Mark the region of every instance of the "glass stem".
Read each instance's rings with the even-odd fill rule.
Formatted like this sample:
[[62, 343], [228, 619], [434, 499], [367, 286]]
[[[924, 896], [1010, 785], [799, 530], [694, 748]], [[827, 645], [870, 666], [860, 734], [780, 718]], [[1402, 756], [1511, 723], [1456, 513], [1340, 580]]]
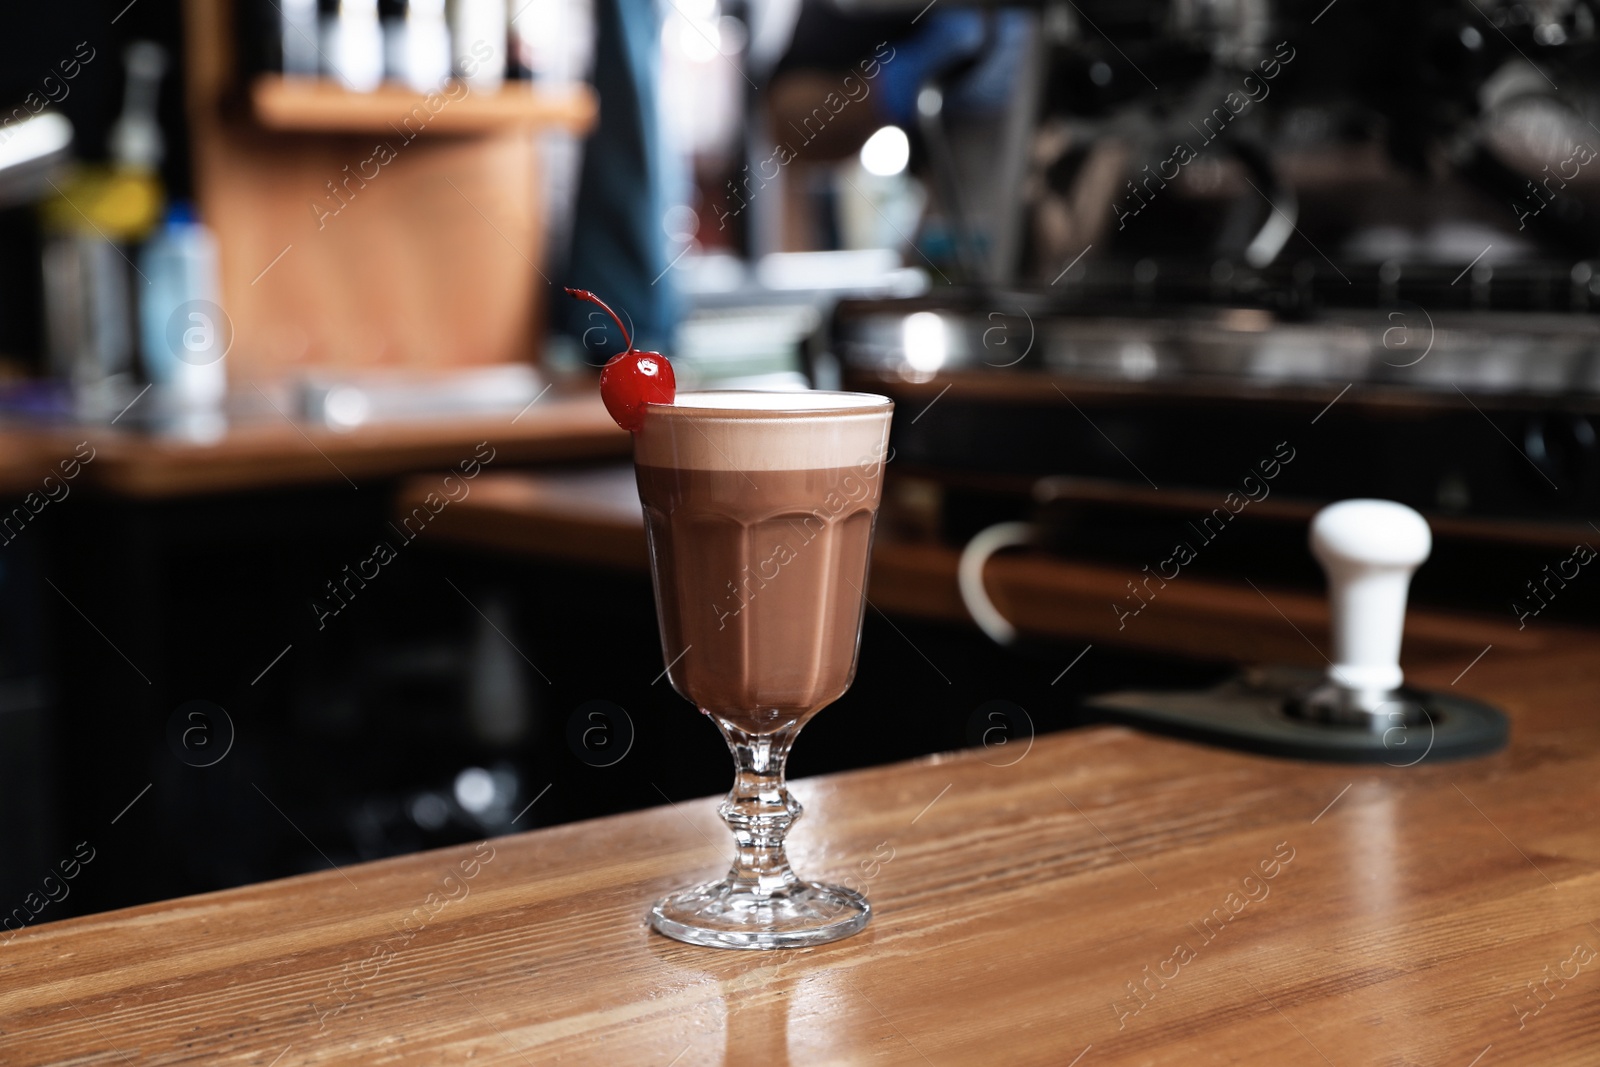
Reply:
[[734, 786], [718, 810], [735, 836], [738, 851], [728, 877], [735, 887], [765, 897], [799, 883], [785, 854], [785, 838], [790, 827], [802, 814], [802, 806], [788, 792], [785, 779], [786, 760], [799, 726], [791, 726], [769, 734], [751, 734], [724, 721], [719, 723], [731, 749], [736, 767]]

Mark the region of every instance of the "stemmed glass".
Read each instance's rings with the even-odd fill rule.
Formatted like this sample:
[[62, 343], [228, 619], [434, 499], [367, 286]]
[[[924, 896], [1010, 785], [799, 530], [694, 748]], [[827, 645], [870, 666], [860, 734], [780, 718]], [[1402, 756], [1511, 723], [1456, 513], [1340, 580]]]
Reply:
[[786, 788], [784, 763], [804, 722], [847, 691], [855, 672], [871, 545], [893, 404], [885, 397], [859, 393], [730, 391], [680, 394], [673, 405], [651, 405], [635, 440], [636, 473], [645, 516], [664, 657], [674, 689], [712, 718], [726, 738], [737, 768], [733, 788], [719, 809], [736, 840], [735, 858], [726, 878], [674, 892], [655, 903], [648, 918], [654, 929], [684, 942], [717, 947], [765, 949], [820, 944], [862, 930], [872, 913], [866, 898], [851, 889], [801, 880], [784, 852], [787, 832], [803, 810]]

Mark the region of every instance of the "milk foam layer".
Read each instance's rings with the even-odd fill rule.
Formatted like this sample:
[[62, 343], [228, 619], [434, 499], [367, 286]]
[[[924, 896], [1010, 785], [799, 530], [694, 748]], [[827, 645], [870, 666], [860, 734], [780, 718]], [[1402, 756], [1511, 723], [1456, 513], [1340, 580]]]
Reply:
[[884, 459], [892, 402], [885, 397], [860, 393], [813, 391], [791, 392], [717, 391], [679, 394], [674, 405], [649, 405], [642, 428], [635, 436], [635, 462], [644, 466], [716, 471], [811, 470], [872, 465]]

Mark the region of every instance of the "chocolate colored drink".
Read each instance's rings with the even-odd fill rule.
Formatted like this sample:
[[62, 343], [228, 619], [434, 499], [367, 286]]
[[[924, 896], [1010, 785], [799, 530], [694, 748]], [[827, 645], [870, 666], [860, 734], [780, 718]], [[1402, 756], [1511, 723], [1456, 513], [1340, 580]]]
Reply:
[[652, 405], [636, 440], [636, 471], [647, 524], [664, 655], [674, 687], [704, 710], [750, 733], [767, 733], [804, 720], [847, 690], [854, 674], [872, 536], [880, 495], [891, 403], [858, 393], [685, 393], [671, 406]]

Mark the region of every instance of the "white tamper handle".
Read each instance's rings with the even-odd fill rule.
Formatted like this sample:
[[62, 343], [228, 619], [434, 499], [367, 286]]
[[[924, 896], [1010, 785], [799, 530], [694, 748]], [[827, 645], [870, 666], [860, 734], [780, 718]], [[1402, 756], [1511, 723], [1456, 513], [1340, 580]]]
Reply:
[[1429, 556], [1432, 540], [1428, 522], [1415, 510], [1396, 502], [1373, 499], [1350, 499], [1325, 507], [1313, 518], [1310, 530], [1310, 549], [1325, 571], [1329, 590], [1333, 647], [1328, 679], [1348, 690], [1388, 692], [1399, 687], [1403, 679], [1399, 659], [1409, 582], [1415, 569]]

